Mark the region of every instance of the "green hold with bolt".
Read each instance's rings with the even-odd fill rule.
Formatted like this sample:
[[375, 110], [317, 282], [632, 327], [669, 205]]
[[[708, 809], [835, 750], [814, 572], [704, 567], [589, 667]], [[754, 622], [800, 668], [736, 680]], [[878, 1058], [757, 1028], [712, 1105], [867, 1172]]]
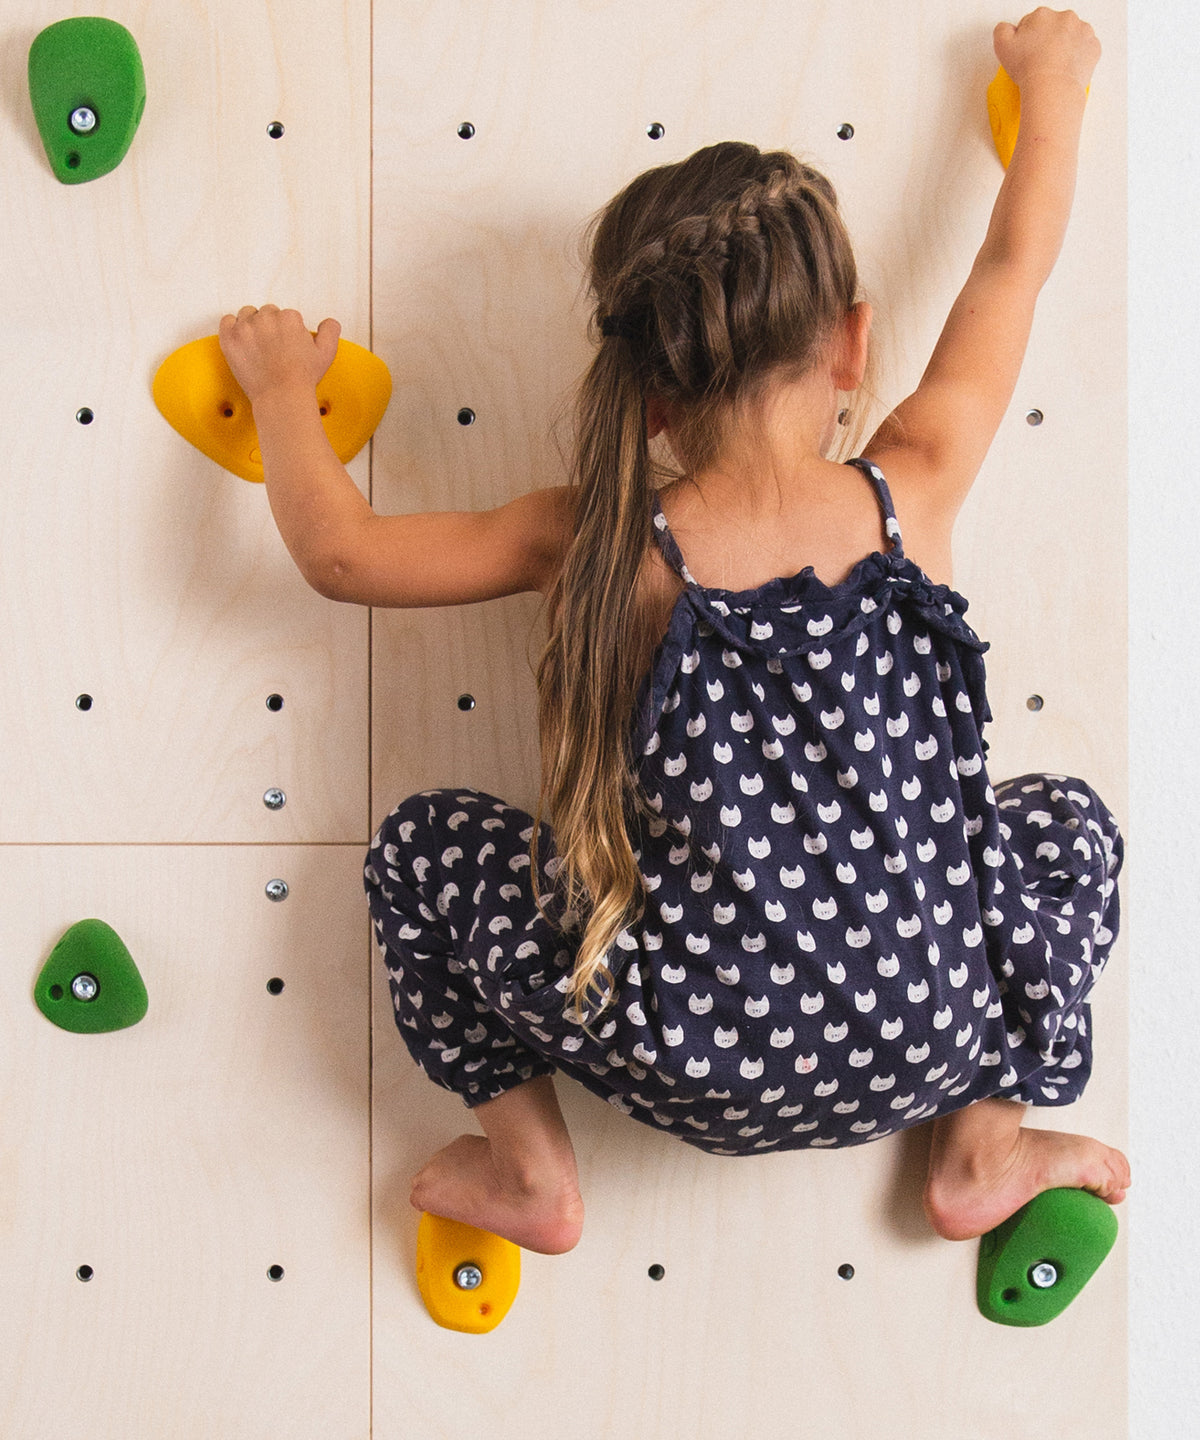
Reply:
[[1042, 1325], [1057, 1317], [1074, 1300], [1110, 1252], [1119, 1227], [1113, 1208], [1099, 1197], [1081, 1189], [1057, 1188], [1042, 1192], [994, 1230], [981, 1237], [977, 1273], [977, 1304], [984, 1317], [1003, 1325], [1026, 1327]]
[[63, 184], [78, 184], [95, 179], [117, 168], [127, 153], [142, 116], [146, 98], [144, 69], [138, 46], [129, 31], [117, 22], [99, 17], [78, 17], [59, 21], [41, 30], [31, 45], [28, 60], [29, 92], [35, 119], [53, 173]]
[[86, 919], [71, 926], [51, 952], [35, 984], [35, 1001], [42, 1013], [58, 1027], [76, 1033], [101, 1033], [127, 1028], [138, 1023], [148, 1011], [147, 990], [132, 956], [116, 931], [99, 919]]

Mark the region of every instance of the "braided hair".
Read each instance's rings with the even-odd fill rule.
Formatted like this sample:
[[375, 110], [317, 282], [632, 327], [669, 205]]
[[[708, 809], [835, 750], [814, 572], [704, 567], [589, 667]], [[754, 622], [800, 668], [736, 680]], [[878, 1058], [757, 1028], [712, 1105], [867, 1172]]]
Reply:
[[551, 597], [551, 632], [538, 669], [542, 777], [538, 816], [550, 821], [559, 858], [557, 883], [566, 923], [580, 929], [570, 993], [580, 1018], [605, 1001], [613, 979], [607, 956], [620, 931], [640, 916], [645, 892], [628, 833], [629, 821], [646, 807], [637, 787], [629, 734], [639, 680], [639, 583], [650, 548], [656, 471], [647, 440], [647, 396], [654, 396], [672, 411], [672, 444], [685, 473], [698, 474], [718, 453], [728, 417], [760, 396], [770, 383], [808, 372], [857, 298], [857, 272], [833, 188], [826, 178], [788, 153], [730, 142], [706, 147], [682, 162], [645, 171], [613, 199], [592, 223], [589, 279], [600, 345], [579, 391], [576, 419], [575, 536]]

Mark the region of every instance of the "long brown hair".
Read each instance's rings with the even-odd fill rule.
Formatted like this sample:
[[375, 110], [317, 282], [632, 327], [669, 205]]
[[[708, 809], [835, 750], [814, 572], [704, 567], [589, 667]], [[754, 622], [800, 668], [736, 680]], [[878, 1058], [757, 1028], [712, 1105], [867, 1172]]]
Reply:
[[550, 597], [551, 632], [537, 671], [542, 772], [538, 816], [549, 819], [559, 860], [556, 883], [565, 924], [580, 933], [570, 992], [578, 1015], [605, 999], [614, 979], [606, 958], [620, 931], [640, 917], [645, 891], [626, 825], [642, 807], [630, 744], [631, 717], [645, 659], [638, 632], [641, 571], [652, 541], [653, 494], [660, 479], [647, 440], [647, 396], [655, 396], [672, 414], [672, 445], [683, 471], [695, 475], [718, 454], [731, 417], [744, 414], [773, 379], [799, 376], [810, 368], [857, 298], [857, 272], [833, 188], [825, 177], [787, 153], [729, 141], [640, 175], [601, 211], [591, 225], [589, 288], [595, 303], [600, 346], [581, 383], [576, 412], [574, 539]]

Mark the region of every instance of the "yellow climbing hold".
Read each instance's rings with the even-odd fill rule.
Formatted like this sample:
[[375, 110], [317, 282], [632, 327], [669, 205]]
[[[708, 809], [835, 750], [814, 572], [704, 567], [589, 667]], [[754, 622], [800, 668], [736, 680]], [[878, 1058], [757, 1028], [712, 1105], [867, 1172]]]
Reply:
[[495, 1328], [509, 1311], [518, 1290], [520, 1277], [520, 1248], [510, 1241], [482, 1229], [424, 1212], [418, 1228], [416, 1269], [419, 1289], [430, 1316], [442, 1327], [468, 1333], [485, 1333]]
[[[223, 356], [215, 334], [189, 343], [174, 351], [161, 365], [153, 381], [153, 398], [160, 412], [178, 433], [222, 467], [248, 481], [263, 482], [264, 472], [251, 406]], [[391, 376], [384, 362], [365, 348], [340, 339], [334, 361], [316, 389], [324, 429], [337, 456], [344, 464], [362, 449], [384, 415], [391, 393]]]
[[[1021, 110], [1020, 89], [1002, 65], [988, 87], [987, 94], [989, 120], [996, 151], [1006, 170], [1012, 159], [1019, 129]], [[1091, 94], [1089, 85], [1084, 94]]]
[[1006, 169], [1010, 163], [1015, 146], [1020, 120], [1020, 89], [1001, 65], [989, 86], [987, 92], [988, 113], [993, 138], [999, 158]]

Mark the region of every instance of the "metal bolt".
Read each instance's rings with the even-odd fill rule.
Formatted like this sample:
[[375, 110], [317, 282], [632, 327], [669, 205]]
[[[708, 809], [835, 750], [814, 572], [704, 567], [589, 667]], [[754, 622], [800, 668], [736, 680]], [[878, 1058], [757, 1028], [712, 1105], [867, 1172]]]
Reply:
[[275, 902], [281, 902], [287, 898], [289, 893], [289, 887], [283, 879], [273, 879], [265, 886], [265, 892], [268, 898]]
[[1053, 1287], [1058, 1281], [1059, 1277], [1057, 1269], [1054, 1264], [1048, 1261], [1043, 1261], [1032, 1267], [1029, 1276], [1031, 1282], [1036, 1288], [1044, 1290]]
[[98, 122], [96, 114], [90, 107], [80, 106], [73, 111], [69, 118], [69, 126], [73, 133], [80, 135], [90, 134], [96, 127]]
[[282, 809], [286, 803], [286, 795], [280, 788], [269, 788], [263, 796], [264, 805], [269, 809], [275, 811]]
[[458, 1288], [466, 1290], [473, 1290], [479, 1287], [483, 1281], [483, 1274], [480, 1268], [471, 1262], [460, 1266], [454, 1272], [454, 1283]]
[[92, 975], [84, 973], [74, 977], [71, 986], [72, 995], [78, 1000], [85, 1002], [89, 1002], [96, 998], [99, 991], [98, 981]]

